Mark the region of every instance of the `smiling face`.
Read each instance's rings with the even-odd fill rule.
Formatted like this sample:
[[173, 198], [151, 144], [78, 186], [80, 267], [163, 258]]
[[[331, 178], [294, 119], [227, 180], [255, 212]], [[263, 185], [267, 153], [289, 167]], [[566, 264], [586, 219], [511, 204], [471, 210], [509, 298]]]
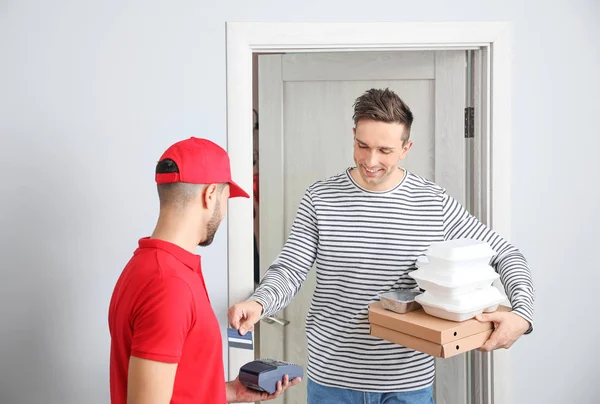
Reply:
[[405, 140], [405, 124], [384, 122], [368, 119], [361, 119], [356, 125], [354, 132], [354, 160], [359, 176], [353, 175], [353, 177], [363, 188], [374, 191], [384, 191], [392, 188], [398, 184], [403, 176], [403, 171], [398, 168], [399, 161], [405, 159], [408, 152], [412, 145], [410, 140]]

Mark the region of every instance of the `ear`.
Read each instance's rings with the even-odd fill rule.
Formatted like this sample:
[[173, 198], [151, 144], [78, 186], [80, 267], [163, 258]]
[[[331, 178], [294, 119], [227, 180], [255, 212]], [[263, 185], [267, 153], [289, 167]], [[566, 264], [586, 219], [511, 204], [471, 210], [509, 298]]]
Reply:
[[407, 140], [409, 141], [406, 141], [402, 148], [400, 159], [405, 159], [407, 155], [408, 151], [409, 151], [413, 144], [411, 140]]
[[202, 199], [203, 207], [207, 209], [211, 209], [216, 204], [217, 198], [217, 185], [215, 184], [210, 184], [206, 186], [205, 187], [202, 193]]

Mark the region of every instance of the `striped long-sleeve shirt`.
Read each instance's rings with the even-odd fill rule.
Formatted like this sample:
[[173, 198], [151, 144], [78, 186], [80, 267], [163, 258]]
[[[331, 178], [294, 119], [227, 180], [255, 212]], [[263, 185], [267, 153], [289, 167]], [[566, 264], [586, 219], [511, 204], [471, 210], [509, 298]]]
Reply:
[[316, 261], [317, 280], [306, 322], [308, 349], [307, 375], [316, 382], [328, 386], [375, 392], [410, 391], [430, 386], [434, 378], [434, 358], [428, 355], [370, 336], [367, 308], [369, 303], [379, 300], [378, 294], [391, 290], [417, 287], [416, 282], [410, 277], [418, 257], [423, 256], [432, 242], [461, 238], [469, 238], [487, 241], [497, 253], [490, 263], [499, 274], [514, 311], [532, 324], [534, 290], [527, 262], [519, 251], [469, 213], [441, 187], [406, 170], [403, 181], [391, 190], [383, 192], [369, 191], [359, 186], [352, 178], [349, 169], [342, 173], [311, 185], [303, 196], [287, 242], [251, 298], [261, 303], [264, 308], [263, 316], [271, 316], [288, 305], [299, 290], [309, 271]]

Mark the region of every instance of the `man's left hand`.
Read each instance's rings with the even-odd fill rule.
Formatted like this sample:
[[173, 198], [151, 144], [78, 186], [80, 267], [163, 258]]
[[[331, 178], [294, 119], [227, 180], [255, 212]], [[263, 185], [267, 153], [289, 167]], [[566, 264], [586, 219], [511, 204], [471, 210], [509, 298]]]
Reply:
[[483, 322], [493, 322], [495, 329], [488, 340], [479, 350], [485, 352], [497, 349], [504, 348], [508, 349], [528, 330], [530, 326], [529, 322], [522, 317], [512, 312], [495, 312], [491, 313], [486, 313], [476, 316], [476, 320]]

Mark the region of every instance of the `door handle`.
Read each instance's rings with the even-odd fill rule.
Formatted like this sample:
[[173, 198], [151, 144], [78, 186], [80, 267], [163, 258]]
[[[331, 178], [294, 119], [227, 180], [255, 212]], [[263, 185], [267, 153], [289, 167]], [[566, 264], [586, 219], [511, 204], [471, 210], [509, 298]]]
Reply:
[[274, 323], [278, 324], [282, 326], [285, 326], [289, 324], [289, 321], [284, 319], [281, 319], [271, 316], [267, 317], [266, 317], [262, 320], [269, 324], [273, 324]]

